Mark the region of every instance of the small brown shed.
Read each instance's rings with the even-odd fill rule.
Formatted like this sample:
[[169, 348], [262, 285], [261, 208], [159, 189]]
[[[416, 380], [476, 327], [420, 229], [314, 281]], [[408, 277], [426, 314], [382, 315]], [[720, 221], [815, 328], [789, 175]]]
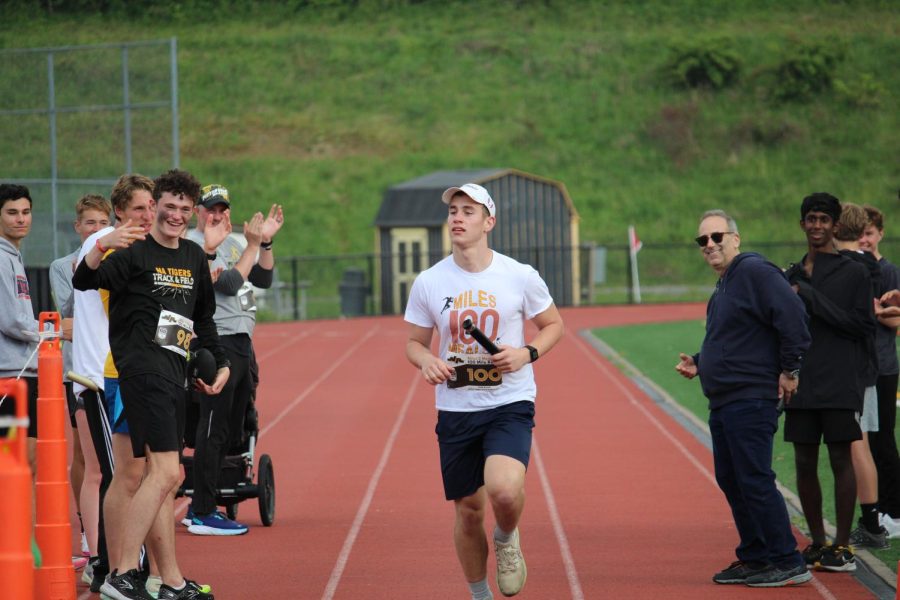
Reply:
[[547, 283], [556, 304], [562, 306], [577, 305], [580, 287], [578, 263], [579, 217], [563, 183], [514, 169], [498, 169], [439, 171], [387, 188], [374, 224], [376, 228], [376, 254], [380, 256], [376, 277], [379, 283], [381, 312], [386, 315], [404, 312], [410, 287], [417, 274], [449, 254], [450, 248], [446, 206], [441, 201], [441, 193], [449, 187], [471, 182], [484, 186], [496, 202], [497, 223], [488, 240], [492, 248], [536, 268]]

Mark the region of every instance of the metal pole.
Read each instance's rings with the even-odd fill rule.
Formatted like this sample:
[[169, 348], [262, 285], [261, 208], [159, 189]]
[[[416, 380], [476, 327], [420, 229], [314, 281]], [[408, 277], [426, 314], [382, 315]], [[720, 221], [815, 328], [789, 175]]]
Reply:
[[300, 320], [299, 301], [298, 276], [298, 261], [296, 256], [291, 258], [291, 287], [292, 293], [293, 315], [293, 320]]
[[122, 69], [123, 91], [123, 101], [125, 148], [126, 173], [133, 173], [132, 145], [132, 133], [131, 110], [129, 79], [128, 46], [122, 46]]
[[178, 84], [177, 61], [177, 39], [173, 36], [170, 41], [170, 63], [171, 85], [172, 125], [172, 141], [173, 163], [174, 168], [180, 168], [179, 116], [178, 111]]
[[52, 238], [53, 256], [57, 258], [60, 254], [58, 246], [58, 229], [57, 225], [58, 213], [57, 203], [58, 171], [57, 130], [55, 92], [54, 61], [54, 54], [50, 51], [47, 56], [48, 80], [48, 109], [50, 135], [51, 167], [51, 188], [52, 232]]

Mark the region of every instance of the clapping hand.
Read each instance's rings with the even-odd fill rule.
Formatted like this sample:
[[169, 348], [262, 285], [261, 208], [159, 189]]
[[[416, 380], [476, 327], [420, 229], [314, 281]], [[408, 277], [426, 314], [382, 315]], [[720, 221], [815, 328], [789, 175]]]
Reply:
[[229, 235], [232, 231], [232, 225], [230, 219], [230, 210], [224, 210], [224, 217], [217, 224], [213, 224], [208, 220], [204, 230], [204, 250], [211, 254], [215, 252], [218, 247]]
[[262, 243], [270, 243], [283, 224], [283, 215], [282, 206], [277, 204], [273, 204], [269, 212], [262, 225], [262, 229], [261, 233], [262, 237]]

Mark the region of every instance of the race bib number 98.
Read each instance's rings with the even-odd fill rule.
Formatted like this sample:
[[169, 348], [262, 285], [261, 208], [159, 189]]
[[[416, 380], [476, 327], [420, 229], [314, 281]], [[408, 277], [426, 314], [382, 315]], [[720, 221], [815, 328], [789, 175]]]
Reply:
[[192, 320], [171, 311], [163, 310], [160, 315], [154, 341], [159, 345], [167, 350], [172, 351], [186, 358], [189, 348], [191, 339], [193, 335], [193, 324]]

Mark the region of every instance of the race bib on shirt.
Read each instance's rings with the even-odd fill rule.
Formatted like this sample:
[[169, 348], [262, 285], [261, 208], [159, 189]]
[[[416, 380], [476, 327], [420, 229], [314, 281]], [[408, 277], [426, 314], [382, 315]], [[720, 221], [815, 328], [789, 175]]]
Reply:
[[453, 389], [465, 387], [480, 389], [496, 387], [502, 383], [502, 376], [499, 370], [492, 362], [489, 354], [476, 354], [450, 353], [447, 357], [446, 362], [453, 366], [453, 373], [447, 383], [448, 388]]
[[164, 309], [160, 314], [154, 341], [159, 345], [165, 349], [176, 353], [183, 357], [187, 357], [188, 352], [193, 333], [193, 324], [192, 320], [173, 312]]

